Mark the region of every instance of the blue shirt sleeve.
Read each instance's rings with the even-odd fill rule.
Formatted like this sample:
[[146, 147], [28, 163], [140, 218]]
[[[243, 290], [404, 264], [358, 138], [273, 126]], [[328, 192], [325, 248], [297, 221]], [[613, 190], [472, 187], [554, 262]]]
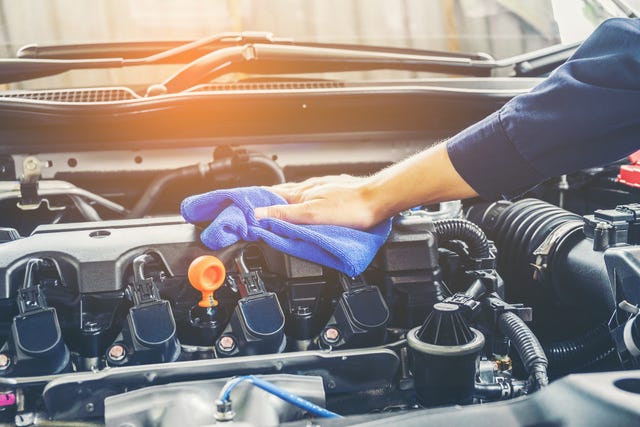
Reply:
[[447, 149], [455, 169], [480, 196], [491, 199], [501, 196], [513, 196], [551, 177], [613, 162], [622, 158], [640, 148], [640, 19], [615, 18], [603, 22], [569, 60], [553, 72], [549, 77], [530, 92], [514, 98], [495, 113], [452, 137], [447, 143]]

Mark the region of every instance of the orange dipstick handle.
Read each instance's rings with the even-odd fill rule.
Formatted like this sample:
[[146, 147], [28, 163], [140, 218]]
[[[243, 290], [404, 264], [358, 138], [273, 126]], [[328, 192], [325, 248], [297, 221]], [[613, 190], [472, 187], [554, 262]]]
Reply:
[[225, 279], [226, 270], [224, 264], [216, 257], [208, 255], [204, 255], [197, 258], [192, 261], [188, 269], [188, 279], [193, 287], [202, 293], [202, 300], [197, 304], [201, 307], [208, 307], [217, 306], [218, 302], [214, 297], [214, 292], [221, 287]]

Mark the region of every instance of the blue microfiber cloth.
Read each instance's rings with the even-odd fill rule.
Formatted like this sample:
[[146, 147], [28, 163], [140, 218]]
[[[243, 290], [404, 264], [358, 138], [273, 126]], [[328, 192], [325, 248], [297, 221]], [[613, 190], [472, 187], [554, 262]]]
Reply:
[[384, 221], [367, 231], [332, 225], [297, 225], [273, 218], [256, 220], [254, 216], [254, 208], [288, 203], [283, 198], [261, 187], [245, 187], [226, 190], [219, 190], [188, 197], [181, 203], [181, 214], [188, 222], [197, 223], [208, 221], [213, 221], [201, 234], [201, 240], [207, 247], [216, 250], [229, 246], [240, 240], [251, 241], [261, 240], [270, 246], [285, 253], [335, 269], [353, 277], [364, 271], [388, 236], [391, 228], [391, 220]]

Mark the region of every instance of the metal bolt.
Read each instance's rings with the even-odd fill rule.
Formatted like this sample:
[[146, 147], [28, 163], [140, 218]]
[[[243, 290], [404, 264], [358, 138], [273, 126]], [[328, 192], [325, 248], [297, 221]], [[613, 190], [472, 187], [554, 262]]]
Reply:
[[235, 413], [232, 409], [232, 405], [230, 400], [224, 401], [219, 400], [215, 402], [216, 404], [216, 408], [215, 417], [216, 421], [223, 422], [231, 421], [235, 418]]
[[298, 306], [295, 310], [295, 314], [299, 316], [303, 316], [311, 314], [311, 308], [307, 306]]
[[86, 332], [96, 332], [100, 330], [100, 326], [97, 322], [93, 321], [86, 321], [83, 326], [83, 331]]
[[233, 337], [228, 335], [226, 335], [221, 337], [218, 343], [218, 348], [222, 351], [228, 352], [232, 351], [235, 347], [236, 345], [235, 341]]
[[127, 352], [125, 347], [124, 346], [119, 344], [115, 344], [109, 349], [108, 356], [110, 360], [117, 362], [124, 360], [125, 357]]
[[6, 369], [10, 366], [11, 362], [11, 358], [5, 354], [4, 353], [0, 353], [0, 370], [4, 370]]
[[323, 337], [326, 341], [330, 343], [334, 343], [340, 340], [340, 333], [338, 329], [331, 327], [330, 327], [324, 330]]
[[15, 416], [14, 421], [15, 425], [19, 427], [24, 427], [33, 425], [35, 420], [35, 414], [33, 413], [23, 413]]
[[25, 169], [32, 171], [36, 170], [38, 166], [38, 161], [32, 158], [29, 158], [25, 160], [24, 165]]
[[85, 407], [86, 412], [92, 413], [95, 409], [95, 407], [93, 403], [90, 402], [86, 404]]

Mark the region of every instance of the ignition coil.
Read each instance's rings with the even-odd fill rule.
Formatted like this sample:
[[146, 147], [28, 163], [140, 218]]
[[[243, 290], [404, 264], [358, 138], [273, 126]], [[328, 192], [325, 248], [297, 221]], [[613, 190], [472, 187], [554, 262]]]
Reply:
[[110, 364], [116, 365], [167, 362], [176, 361], [180, 355], [180, 344], [176, 335], [176, 325], [169, 302], [161, 299], [154, 279], [145, 277], [144, 272], [145, 266], [156, 261], [152, 254], [144, 254], [134, 259], [133, 263], [134, 277], [134, 282], [129, 288], [134, 304], [129, 310], [128, 316], [120, 338], [107, 351], [107, 359]]
[[69, 368], [70, 356], [69, 350], [63, 340], [60, 326], [55, 308], [47, 306], [46, 299], [39, 281], [39, 272], [49, 269], [55, 268], [59, 270], [54, 260], [48, 259], [34, 258], [27, 262], [24, 281], [22, 286], [18, 291], [17, 299], [19, 314], [13, 318], [9, 343], [10, 353], [14, 355], [13, 361], [9, 360], [5, 369], [0, 372], [0, 376], [9, 375], [36, 375], [57, 374]]
[[339, 281], [344, 291], [340, 298], [332, 316], [320, 336], [320, 346], [326, 348], [351, 348], [376, 346], [384, 343], [386, 336], [386, 327], [390, 317], [389, 310], [378, 288], [370, 285], [360, 276], [352, 278], [340, 273]]
[[251, 269], [245, 264], [244, 249], [235, 259], [239, 274], [237, 284], [241, 297], [232, 315], [229, 323], [216, 343], [218, 354], [222, 357], [241, 355], [270, 354], [282, 352], [286, 345], [286, 338], [284, 333], [285, 319], [282, 309], [275, 293], [267, 291], [259, 269]]

